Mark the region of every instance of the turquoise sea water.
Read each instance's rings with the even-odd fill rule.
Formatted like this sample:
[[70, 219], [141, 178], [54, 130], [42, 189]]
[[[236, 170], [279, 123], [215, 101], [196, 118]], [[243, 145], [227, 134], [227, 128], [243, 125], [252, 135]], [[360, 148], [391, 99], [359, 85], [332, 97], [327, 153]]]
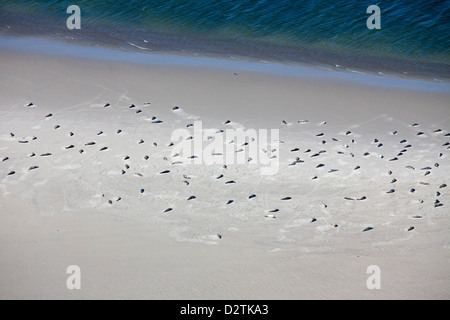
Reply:
[[[0, 36], [42, 36], [90, 45], [110, 46], [126, 50], [161, 52], [174, 52], [212, 56], [234, 57], [239, 59], [272, 61], [282, 63], [304, 63], [319, 66], [404, 75], [450, 80], [450, 1], [412, 1], [404, 0], [382, 1], [343, 1], [233, 0], [201, 0], [106, 1], [86, 0], [72, 1], [2, 0], [0, 4]], [[69, 30], [65, 24], [70, 15], [66, 11], [67, 7], [73, 4], [81, 8], [81, 30]], [[381, 12], [381, 29], [369, 30], [365, 24], [370, 15], [366, 11], [369, 5], [379, 5]]]

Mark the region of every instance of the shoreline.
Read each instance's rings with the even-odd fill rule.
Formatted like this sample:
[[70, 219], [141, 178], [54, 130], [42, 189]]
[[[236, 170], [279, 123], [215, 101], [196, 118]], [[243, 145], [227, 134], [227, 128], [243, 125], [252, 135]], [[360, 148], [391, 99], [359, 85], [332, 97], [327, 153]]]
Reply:
[[425, 91], [450, 92], [450, 82], [436, 79], [432, 80], [421, 77], [410, 77], [405, 75], [378, 73], [368, 71], [354, 70], [338, 66], [334, 70], [328, 66], [317, 66], [298, 63], [299, 64], [277, 63], [273, 61], [247, 60], [237, 57], [203, 56], [199, 54], [194, 54], [167, 52], [155, 52], [147, 51], [143, 52], [129, 51], [124, 48], [99, 47], [77, 44], [72, 44], [68, 41], [60, 41], [37, 37], [10, 37], [0, 36], [0, 50], [7, 52], [19, 52], [49, 56], [55, 56], [93, 60], [114, 61], [121, 63], [137, 65], [165, 65], [229, 70], [234, 72], [245, 71], [296, 77], [324, 78], [369, 86], [384, 87]]
[[[292, 25], [293, 34], [279, 25], [270, 27], [270, 21], [255, 26], [256, 36], [238, 27], [251, 21], [243, 21], [235, 26], [237, 30], [216, 30], [214, 25], [198, 30], [186, 20], [188, 26], [183, 27], [176, 23], [186, 17], [177, 10], [175, 14], [169, 15], [163, 10], [159, 15], [148, 18], [144, 12], [136, 12], [134, 16], [128, 16], [128, 23], [119, 19], [127, 15], [113, 5], [104, 6], [106, 10], [117, 11], [109, 16], [116, 18], [109, 20], [108, 15], [103, 16], [103, 22], [96, 20], [97, 16], [88, 5], [84, 6], [87, 18], [92, 20], [83, 25], [83, 29], [76, 32], [68, 30], [60, 14], [65, 9], [63, 5], [55, 6], [39, 6], [42, 12], [28, 13], [20, 4], [17, 9], [9, 12], [6, 6], [2, 30], [4, 34], [20, 36], [47, 35], [51, 38], [64, 41], [69, 40], [90, 45], [112, 46], [145, 51], [154, 50], [161, 52], [189, 52], [193, 54], [199, 53], [205, 56], [239, 56], [245, 60], [268, 60], [276, 62], [291, 62], [334, 69], [339, 65], [350, 70], [367, 73], [391, 73], [401, 77], [407, 73], [432, 80], [433, 74], [449, 81], [449, 60], [445, 52], [445, 47], [448, 37], [438, 35], [445, 33], [440, 21], [427, 30], [422, 27], [407, 31], [408, 23], [401, 29], [399, 24], [381, 37], [379, 32], [369, 33], [363, 20], [347, 20], [347, 27], [329, 26], [323, 30], [328, 37], [319, 32], [321, 25], [331, 21], [316, 21], [320, 24], [310, 30], [304, 24], [301, 31]], [[345, 15], [347, 10], [356, 14], [354, 6], [347, 2], [348, 8], [340, 13]], [[291, 10], [285, 13], [304, 18], [298, 10]], [[438, 22], [441, 18], [436, 7], [436, 14], [431, 14]], [[338, 39], [334, 39], [333, 31], [344, 34]], [[158, 25], [151, 26], [144, 21], [159, 21]], [[219, 14], [216, 18], [220, 20], [220, 13], [225, 7], [219, 7], [215, 13]], [[196, 17], [202, 24], [210, 22], [202, 17]], [[210, 6], [200, 5], [200, 10], [204, 9], [208, 10]], [[136, 20], [142, 13], [142, 24]], [[310, 20], [317, 17], [310, 11]], [[233, 25], [233, 21], [227, 21], [228, 28]], [[129, 14], [134, 10], [131, 6], [127, 10]], [[278, 16], [273, 16], [271, 20], [282, 17]], [[358, 14], [364, 12], [361, 7]], [[143, 10], [148, 12], [148, 5]], [[186, 9], [186, 14], [193, 13]], [[275, 7], [271, 14], [279, 8]], [[239, 10], [234, 13], [239, 15]], [[402, 12], [397, 13], [402, 17]]]

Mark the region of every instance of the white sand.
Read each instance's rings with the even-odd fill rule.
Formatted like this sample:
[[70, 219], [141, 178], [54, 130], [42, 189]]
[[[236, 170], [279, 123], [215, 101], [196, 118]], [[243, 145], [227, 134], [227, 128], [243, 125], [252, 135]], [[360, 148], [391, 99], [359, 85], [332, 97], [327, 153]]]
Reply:
[[[438, 187], [450, 183], [449, 149], [442, 145], [450, 140], [450, 94], [384, 88], [322, 78], [286, 76], [224, 69], [134, 65], [0, 52], [0, 298], [7, 299], [340, 299], [450, 299], [450, 198], [449, 187]], [[278, 150], [279, 172], [272, 176], [260, 175], [260, 166], [240, 165], [172, 165], [171, 133], [201, 119], [204, 128], [224, 129], [239, 125], [247, 129], [279, 129], [281, 143]], [[81, 269], [81, 290], [67, 290], [68, 265], [78, 265]], [[369, 290], [366, 285], [369, 265], [378, 265], [381, 271], [381, 289]], [[396, 161], [391, 161], [407, 144], [412, 144]], [[298, 157], [306, 162], [288, 166]], [[157, 124], [151, 122], [152, 115], [164, 122]], [[327, 150], [318, 157], [310, 157], [321, 150]], [[347, 200], [343, 197], [362, 198], [366, 200]], [[444, 205], [435, 208], [436, 198]], [[186, 186], [183, 175], [190, 177]]]

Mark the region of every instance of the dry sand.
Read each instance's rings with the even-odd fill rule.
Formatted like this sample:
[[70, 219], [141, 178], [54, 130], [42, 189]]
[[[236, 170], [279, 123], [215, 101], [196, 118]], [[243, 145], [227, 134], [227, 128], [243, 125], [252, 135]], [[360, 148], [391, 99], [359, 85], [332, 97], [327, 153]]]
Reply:
[[[2, 51], [0, 62], [0, 299], [446, 299], [450, 298], [450, 192], [449, 159], [450, 93], [388, 88], [320, 77], [282, 75], [225, 69], [153, 65], [137, 65]], [[225, 129], [229, 128], [278, 129], [281, 142], [274, 154], [280, 162], [276, 175], [261, 175], [260, 165], [210, 165], [174, 164], [170, 135], [195, 121], [202, 121], [203, 128]], [[78, 265], [81, 270], [81, 290], [69, 290], [66, 285], [69, 265]], [[381, 271], [381, 289], [367, 289], [367, 267], [377, 264]]]

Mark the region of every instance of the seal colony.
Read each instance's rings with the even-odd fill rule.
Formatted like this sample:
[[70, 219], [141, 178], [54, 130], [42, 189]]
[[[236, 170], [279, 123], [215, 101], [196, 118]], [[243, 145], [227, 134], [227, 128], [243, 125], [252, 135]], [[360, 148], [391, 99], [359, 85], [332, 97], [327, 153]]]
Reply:
[[[59, 130], [67, 130], [69, 134], [61, 132], [60, 145], [37, 144], [37, 136], [29, 137], [36, 132], [21, 132], [13, 135], [8, 127], [3, 127], [3, 135], [9, 135], [8, 141], [1, 144], [9, 146], [1, 151], [1, 168], [7, 185], [23, 176], [51, 170], [44, 162], [52, 161], [56, 165], [70, 153], [72, 161], [83, 163], [77, 170], [84, 171], [83, 157], [100, 157], [99, 152], [110, 151], [101, 157], [111, 169], [106, 174], [116, 177], [117, 182], [128, 187], [114, 192], [110, 187], [99, 185], [98, 189], [101, 193], [97, 205], [100, 211], [102, 201], [110, 207], [127, 205], [128, 210], [133, 210], [132, 198], [148, 199], [148, 208], [158, 202], [159, 212], [168, 215], [181, 215], [207, 207], [222, 211], [231, 210], [236, 217], [235, 207], [252, 211], [255, 216], [295, 222], [300, 216], [310, 221], [338, 228], [343, 224], [334, 222], [330, 211], [343, 210], [351, 212], [363, 209], [362, 203], [374, 205], [384, 202], [404, 203], [410, 213], [404, 217], [404, 231], [410, 232], [420, 230], [420, 226], [410, 226], [409, 218], [421, 219], [424, 211], [434, 215], [433, 210], [445, 210], [448, 198], [445, 169], [441, 166], [448, 167], [447, 155], [449, 147], [447, 130], [422, 127], [419, 122], [403, 128], [392, 128], [391, 134], [380, 132], [375, 136], [365, 136], [356, 128], [331, 131], [333, 121], [321, 121], [315, 124], [309, 120], [293, 120], [288, 127], [280, 126], [281, 136], [284, 130], [294, 130], [296, 122], [299, 130], [293, 140], [302, 142], [295, 145], [289, 140], [281, 142], [279, 149], [260, 150], [264, 152], [272, 151], [279, 154], [281, 175], [279, 195], [265, 193], [250, 179], [240, 172], [249, 172], [250, 168], [245, 165], [223, 166], [219, 171], [216, 166], [200, 165], [188, 165], [190, 159], [196, 159], [197, 155], [173, 153], [176, 142], [168, 140], [168, 136], [153, 137], [154, 141], [151, 147], [146, 146], [144, 138], [135, 135], [131, 129], [110, 130], [89, 127], [90, 135], [84, 134], [66, 125], [57, 125]], [[320, 201], [320, 189], [343, 183], [343, 179], [376, 174], [371, 179], [377, 180], [377, 188], [371, 190], [369, 180], [362, 179], [361, 191], [344, 192], [345, 188], [335, 195], [329, 194], [323, 199], [329, 201], [334, 197], [334, 203], [330, 206]], [[308, 207], [301, 207], [306, 198], [313, 199], [312, 195], [296, 194], [294, 189], [289, 196], [282, 188], [287, 179], [294, 179], [306, 184], [308, 180], [317, 202], [310, 201]], [[105, 112], [120, 108], [124, 110], [137, 108], [149, 122], [163, 125], [168, 122], [150, 114], [149, 104], [115, 105], [109, 102], [101, 105]], [[40, 135], [57, 127], [52, 122], [64, 123], [57, 112], [47, 113], [43, 111]], [[171, 201], [165, 201], [151, 185], [153, 179], [164, 179], [165, 191], [178, 190]], [[414, 157], [421, 152], [420, 145], [426, 143], [426, 138], [438, 145], [419, 162]], [[115, 133], [123, 133], [121, 146], [115, 146], [110, 139], [107, 147], [102, 137]], [[256, 139], [238, 145], [234, 139], [225, 143], [236, 144], [236, 152], [247, 152]], [[222, 122], [215, 134], [220, 135], [234, 122], [228, 119]], [[15, 141], [20, 143], [20, 155], [8, 153]], [[93, 175], [104, 174], [103, 164], [98, 163], [95, 169], [90, 169]], [[384, 228], [365, 221], [370, 226], [362, 227], [363, 232]], [[179, 115], [186, 111], [179, 106], [168, 106], [169, 110]], [[42, 159], [35, 158], [31, 161], [24, 161], [30, 155], [39, 154]], [[249, 192], [245, 194], [239, 191], [243, 182]], [[79, 147], [86, 147], [79, 150], [78, 158], [71, 153]], [[84, 141], [74, 141], [74, 135], [83, 137]], [[208, 193], [198, 186], [208, 184]], [[190, 128], [194, 127], [188, 122], [179, 126]], [[223, 196], [210, 197], [214, 190]], [[33, 107], [32, 112], [38, 113], [42, 107]], [[291, 156], [302, 151], [305, 157]], [[313, 133], [318, 125], [322, 130], [318, 133]], [[174, 162], [169, 162], [169, 157], [180, 159]], [[158, 151], [159, 145], [164, 145], [164, 150]], [[227, 230], [216, 230], [223, 233]]]
[[[442, 297], [448, 293], [449, 193], [449, 139], [448, 93], [400, 90], [351, 82], [239, 70], [239, 77], [226, 69], [137, 65], [33, 55], [29, 53], [9, 55], [2, 52], [0, 95], [0, 247], [2, 253], [0, 279], [4, 298], [186, 298], [264, 299], [279, 298], [407, 298]], [[83, 276], [83, 290], [65, 290], [65, 269], [68, 264], [80, 265]], [[378, 264], [382, 270], [382, 290], [366, 290], [367, 265]], [[258, 135], [241, 140], [227, 135], [228, 130], [279, 131], [264, 145]], [[193, 146], [200, 131], [206, 148], [221, 139], [225, 149], [179, 149], [182, 141]], [[278, 164], [276, 172], [263, 175], [260, 154]], [[219, 162], [206, 165], [201, 152], [215, 161], [231, 154], [241, 163]], [[181, 138], [171, 135], [177, 130], [187, 130]]]

